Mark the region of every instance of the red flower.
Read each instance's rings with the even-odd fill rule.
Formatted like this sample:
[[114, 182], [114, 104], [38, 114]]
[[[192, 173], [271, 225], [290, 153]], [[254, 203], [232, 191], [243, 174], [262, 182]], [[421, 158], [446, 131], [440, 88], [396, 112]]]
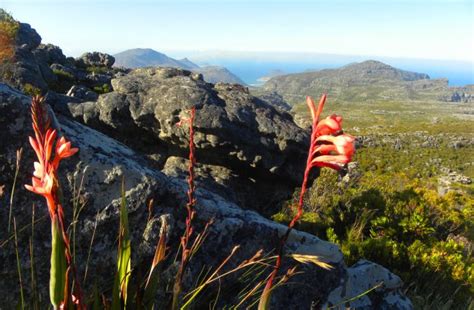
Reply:
[[[58, 203], [56, 197], [58, 188], [57, 179], [57, 171], [61, 160], [75, 154], [79, 150], [76, 148], [71, 148], [71, 144], [63, 136], [56, 142], [57, 131], [50, 128], [50, 124], [46, 108], [42, 98], [38, 97], [34, 97], [32, 101], [32, 112], [33, 126], [35, 137], [29, 137], [29, 141], [37, 157], [38, 161], [34, 163], [34, 170], [32, 180], [32, 185], [25, 185], [25, 188], [35, 193], [43, 196], [46, 200], [51, 218], [56, 214]], [[54, 151], [54, 159], [53, 156], [53, 149]]]
[[[58, 240], [54, 243], [51, 255], [51, 265], [55, 266], [54, 270], [64, 269], [63, 274], [58, 274], [51, 272], [50, 279], [50, 286], [54, 287], [50, 292], [50, 298], [52, 303], [55, 308], [66, 308], [69, 297], [68, 289], [70, 284], [68, 278], [70, 271], [73, 275], [74, 288], [73, 303], [77, 305], [77, 309], [85, 309], [85, 307], [81, 302], [82, 298], [82, 294], [74, 265], [72, 259], [67, 233], [64, 227], [64, 216], [60, 200], [58, 196], [59, 190], [59, 182], [57, 176], [59, 165], [61, 160], [71, 156], [77, 152], [78, 148], [71, 148], [71, 144], [63, 137], [56, 141], [57, 134], [56, 130], [51, 129], [49, 120], [47, 107], [42, 97], [36, 96], [32, 100], [31, 110], [33, 127], [35, 137], [29, 137], [29, 141], [36, 155], [38, 161], [34, 162], [34, 170], [32, 180], [32, 185], [25, 185], [26, 189], [35, 193], [43, 196], [46, 200], [51, 220], [51, 230], [53, 238], [60, 236]], [[60, 284], [65, 278], [64, 289]], [[67, 265], [67, 270], [62, 261], [64, 260]]]
[[353, 137], [342, 132], [342, 117], [336, 115], [332, 115], [320, 121], [320, 116], [324, 106], [326, 98], [326, 94], [323, 94], [317, 107], [311, 97], [307, 97], [307, 104], [310, 110], [312, 121], [312, 128], [310, 146], [297, 208], [297, 213], [289, 224], [286, 233], [281, 239], [277, 254], [277, 259], [273, 270], [265, 286], [260, 302], [262, 305], [268, 302], [273, 283], [276, 276], [281, 265], [283, 249], [290, 233], [296, 223], [303, 214], [303, 204], [309, 177], [311, 170], [315, 167], [328, 167], [337, 170], [342, 169], [346, 164], [350, 162], [355, 151]]
[[342, 134], [337, 136], [324, 135], [317, 138], [316, 141], [316, 146], [312, 154], [313, 158], [310, 166], [327, 167], [337, 170], [341, 169], [345, 165], [350, 162], [355, 151], [354, 144], [353, 145], [354, 139], [352, 136], [346, 134]]
[[354, 144], [354, 137], [342, 133], [342, 116], [332, 115], [319, 122], [319, 117], [325, 103], [326, 95], [322, 95], [317, 110], [311, 97], [307, 97], [307, 104], [311, 113], [313, 122], [312, 127], [311, 143], [307, 163], [305, 176], [314, 167], [328, 167], [339, 171], [345, 165], [350, 162], [355, 151]]

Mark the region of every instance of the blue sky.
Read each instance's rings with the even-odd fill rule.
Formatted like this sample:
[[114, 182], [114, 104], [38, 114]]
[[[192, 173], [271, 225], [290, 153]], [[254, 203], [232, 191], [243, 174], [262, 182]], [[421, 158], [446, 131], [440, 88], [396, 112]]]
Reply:
[[42, 35], [43, 41], [61, 46], [66, 54], [76, 56], [86, 51], [96, 50], [112, 53], [135, 47], [149, 47], [161, 51], [253, 51], [308, 52], [434, 59], [450, 59], [474, 62], [474, 18], [473, 1], [430, 1], [426, 0], [360, 1], [339, 0], [325, 1], [254, 0], [234, 1], [223, 0], [217, 1], [204, 0], [178, 1], [118, 1], [0, 0], [0, 6], [14, 15], [18, 20], [29, 23]]

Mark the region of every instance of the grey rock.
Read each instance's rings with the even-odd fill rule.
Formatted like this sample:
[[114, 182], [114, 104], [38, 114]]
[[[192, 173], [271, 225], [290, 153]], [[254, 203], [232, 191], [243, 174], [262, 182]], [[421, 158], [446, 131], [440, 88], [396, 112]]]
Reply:
[[45, 91], [48, 87], [48, 86], [42, 74], [41, 65], [37, 61], [33, 54], [29, 49], [21, 48], [17, 48], [15, 52], [15, 58], [16, 62], [14, 63], [11, 69], [11, 77], [8, 82], [15, 87], [22, 88], [28, 85], [41, 89], [39, 90]]
[[99, 52], [89, 52], [91, 53], [86, 53], [76, 59], [76, 62], [77, 66], [82, 67], [94, 66], [111, 68], [115, 62], [115, 58], [112, 56], [108, 54]]
[[[181, 117], [186, 117], [189, 109], [193, 106], [197, 108], [195, 124], [196, 130], [195, 140], [198, 159], [202, 158], [205, 164], [227, 168], [239, 176], [244, 187], [254, 189], [241, 203], [246, 206], [256, 209], [275, 208], [277, 202], [288, 196], [299, 183], [304, 167], [306, 146], [308, 142], [308, 133], [297, 126], [290, 115], [249, 94], [248, 89], [240, 85], [218, 84], [214, 85], [206, 83], [198, 76], [188, 71], [172, 68], [140, 68], [112, 80], [113, 92], [100, 96], [96, 104], [86, 103], [69, 106], [71, 115], [80, 120], [147, 154], [160, 154], [159, 158], [165, 159], [169, 156], [185, 157], [188, 143], [187, 129], [176, 126]], [[258, 186], [254, 184], [266, 184], [263, 189]], [[156, 163], [163, 168], [164, 161]], [[86, 110], [80, 105], [87, 106]]]
[[92, 101], [97, 100], [98, 96], [98, 94], [92, 91], [86, 87], [79, 85], [73, 85], [69, 90], [66, 95], [69, 96], [84, 100], [85, 101]]
[[35, 30], [28, 24], [20, 23], [15, 45], [15, 49], [14, 62], [10, 64], [2, 64], [2, 71], [7, 73], [1, 77], [1, 81], [20, 89], [31, 89], [33, 87], [45, 93], [48, 88], [48, 83], [54, 82], [56, 78], [50, 69], [47, 63], [40, 58], [36, 58], [36, 48], [41, 44], [41, 38]]
[[258, 96], [261, 99], [267, 102], [276, 108], [285, 111], [290, 111], [291, 109], [291, 105], [286, 102], [281, 95], [276, 92], [268, 92]]
[[36, 58], [50, 65], [54, 63], [58, 63], [64, 65], [66, 65], [66, 57], [63, 53], [60, 47], [57, 46], [52, 44], [40, 44], [33, 52]]
[[22, 47], [28, 50], [31, 51], [39, 46], [41, 42], [41, 37], [29, 24], [25, 23], [20, 23], [16, 39], [16, 45], [19, 46], [24, 46]]
[[[387, 310], [391, 309], [404, 310], [414, 309], [410, 299], [400, 295], [400, 288], [403, 284], [400, 278], [381, 266], [366, 260], [361, 260], [347, 270], [346, 276], [342, 278], [341, 285], [330, 293], [327, 302], [323, 308], [334, 307], [337, 309], [364, 309], [368, 310], [375, 309]], [[357, 296], [375, 288], [373, 296], [365, 295], [353, 301], [347, 302], [345, 296]]]
[[86, 80], [89, 84], [97, 86], [100, 86], [104, 84], [110, 84], [112, 77], [112, 75], [105, 74], [101, 74], [91, 73], [85, 76], [84, 80]]

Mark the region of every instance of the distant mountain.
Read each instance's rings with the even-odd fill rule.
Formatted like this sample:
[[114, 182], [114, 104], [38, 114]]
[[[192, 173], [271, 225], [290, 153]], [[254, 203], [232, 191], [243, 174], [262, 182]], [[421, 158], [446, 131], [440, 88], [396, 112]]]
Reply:
[[115, 59], [115, 66], [119, 66], [129, 68], [135, 68], [152, 66], [169, 67], [180, 68], [190, 70], [200, 67], [193, 63], [186, 58], [182, 60], [177, 60], [168, 56], [164, 54], [151, 49], [136, 48], [127, 50], [114, 55]]
[[318, 97], [325, 91], [332, 100], [350, 102], [380, 100], [412, 100], [449, 101], [456, 102], [473, 100], [473, 94], [465, 87], [449, 87], [447, 79], [437, 79], [431, 80], [427, 74], [404, 71], [375, 60], [370, 60], [359, 63], [353, 63], [337, 69], [330, 69], [277, 76], [268, 80], [258, 92], [263, 93], [277, 92], [290, 104], [301, 103], [307, 95]]
[[196, 69], [200, 67], [196, 64], [192, 62], [187, 58], [182, 58], [184, 59], [180, 59], [179, 62], [180, 63], [184, 66], [186, 66], [191, 69]]
[[156, 51], [152, 49], [146, 49], [138, 48], [124, 51], [115, 55], [115, 66], [130, 68], [148, 67], [152, 66], [161, 67], [172, 67], [184, 69], [200, 73], [203, 75], [204, 80], [210, 83], [216, 83], [220, 82], [225, 83], [231, 83], [245, 85], [245, 83], [238, 77], [224, 67], [216, 66], [209, 66], [201, 67], [191, 61], [187, 58], [185, 58], [178, 60]]
[[238, 77], [224, 67], [216, 66], [208, 66], [195, 69], [191, 71], [202, 73], [204, 80], [210, 83], [216, 83], [220, 82], [225, 83], [238, 84], [245, 85], [245, 83]]

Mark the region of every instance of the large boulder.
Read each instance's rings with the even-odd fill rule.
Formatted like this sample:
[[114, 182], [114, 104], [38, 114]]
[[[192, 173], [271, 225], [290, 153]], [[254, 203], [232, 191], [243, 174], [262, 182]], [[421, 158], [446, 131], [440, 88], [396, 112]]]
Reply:
[[99, 52], [88, 52], [76, 59], [76, 64], [80, 67], [86, 67], [91, 66], [104, 67], [111, 68], [115, 62], [115, 58], [112, 56], [108, 54]]
[[224, 167], [239, 177], [239, 188], [232, 188], [237, 194], [239, 204], [262, 211], [274, 211], [278, 202], [287, 197], [300, 182], [306, 158], [305, 154], [308, 141], [308, 133], [297, 126], [293, 121], [291, 115], [274, 107], [266, 102], [249, 94], [248, 89], [240, 85], [220, 84], [213, 85], [205, 82], [200, 75], [184, 70], [172, 68], [140, 68], [112, 80], [113, 92], [100, 96], [96, 103], [89, 102], [69, 105], [70, 114], [75, 118], [98, 129], [138, 150], [146, 153], [157, 160], [158, 167], [163, 167], [169, 156], [185, 156], [188, 143], [187, 129], [176, 125], [182, 117], [186, 117], [189, 109], [193, 106], [197, 108], [195, 123], [196, 132], [195, 139], [198, 160], [205, 165]]
[[68, 96], [73, 97], [84, 100], [97, 100], [98, 96], [97, 94], [86, 87], [79, 85], [73, 85], [66, 94]]
[[[48, 88], [48, 84], [54, 83], [56, 78], [49, 66], [47, 61], [50, 57], [48, 53], [51, 49], [46, 48], [41, 44], [41, 36], [29, 24], [23, 23], [18, 23], [19, 27], [16, 35], [15, 46], [15, 52], [12, 63], [8, 63], [2, 64], [3, 68], [6, 73], [1, 77], [1, 81], [9, 84], [15, 87], [31, 92], [38, 92], [36, 91], [46, 92]], [[57, 54], [57, 50], [53, 51]]]
[[40, 45], [42, 39], [40, 35], [36, 32], [36, 30], [32, 28], [29, 24], [25, 23], [19, 23], [19, 26], [16, 38], [16, 45], [19, 46], [23, 47], [31, 51], [36, 48]]
[[[187, 186], [184, 180], [166, 176], [152, 166], [148, 160], [126, 146], [98, 132], [61, 115], [56, 118], [51, 114], [54, 126], [80, 149], [78, 154], [62, 163], [59, 180], [63, 186], [65, 212], [68, 219], [72, 217], [72, 200], [84, 205], [75, 228], [76, 261], [79, 275], [84, 273], [90, 245], [95, 226], [95, 239], [92, 243], [89, 267], [89, 280], [84, 284], [86, 291], [92, 291], [95, 282], [103, 290], [111, 285], [113, 278], [117, 245], [118, 215], [121, 193], [121, 179], [125, 179], [125, 190], [131, 228], [133, 253], [132, 269], [145, 271], [149, 266], [163, 218], [167, 219], [170, 226], [168, 233], [170, 251], [177, 248], [184, 225], [184, 206], [187, 200], [186, 193]], [[272, 309], [319, 309], [322, 305], [341, 302], [352, 309], [412, 309], [411, 304], [400, 291], [401, 281], [387, 270], [369, 262], [362, 262], [354, 269], [346, 268], [339, 247], [309, 234], [292, 230], [285, 252], [316, 255], [323, 261], [332, 265], [333, 270], [325, 270], [314, 265], [298, 265], [298, 273], [291, 278], [292, 284], [275, 290], [272, 299]], [[30, 182], [33, 153], [27, 142], [28, 135], [32, 134], [29, 111], [30, 98], [4, 84], [0, 84], [0, 202], [2, 206], [9, 205], [11, 186], [15, 174], [16, 150], [22, 147], [24, 151], [14, 199], [13, 214], [18, 228], [18, 248], [24, 283], [29, 283], [29, 243], [31, 238], [35, 260], [35, 269], [38, 275], [37, 286], [42, 301], [47, 304], [47, 288], [49, 264], [50, 239], [49, 220], [43, 199], [25, 190], [22, 184]], [[278, 236], [285, 232], [286, 227], [264, 218], [252, 211], [244, 211], [236, 205], [205, 189], [198, 189], [196, 193], [197, 203], [196, 229], [200, 230], [204, 224], [213, 219], [209, 234], [200, 250], [193, 256], [184, 278], [184, 289], [191, 287], [204, 268], [218, 265], [238, 243], [241, 248], [226, 266], [234, 266], [251, 257], [260, 249], [268, 253], [278, 245]], [[0, 301], [0, 308], [10, 309], [18, 300], [17, 279], [15, 252], [14, 239], [1, 237], [0, 242], [0, 292], [3, 296]], [[222, 293], [216, 306], [220, 308], [237, 302], [236, 294], [224, 294], [230, 290], [235, 293], [244, 287], [247, 283], [229, 282], [237, 276], [222, 280]], [[7, 236], [8, 207], [0, 209], [0, 236]], [[382, 280], [387, 286], [379, 286], [359, 303], [358, 299], [349, 301], [356, 294], [363, 292]], [[175, 272], [172, 253], [165, 267], [165, 275]], [[32, 206], [35, 211], [36, 223], [33, 240], [30, 229]], [[165, 277], [158, 291], [164, 294], [171, 277]], [[298, 263], [287, 258], [281, 272]], [[147, 210], [147, 202], [153, 198], [155, 202], [153, 208]], [[82, 183], [81, 190], [77, 194], [78, 185]], [[157, 298], [164, 296], [157, 292]]]
[[33, 52], [37, 59], [38, 59], [48, 64], [58, 63], [59, 64], [65, 64], [66, 62], [66, 57], [63, 53], [61, 48], [55, 45], [51, 44], [40, 44]]

